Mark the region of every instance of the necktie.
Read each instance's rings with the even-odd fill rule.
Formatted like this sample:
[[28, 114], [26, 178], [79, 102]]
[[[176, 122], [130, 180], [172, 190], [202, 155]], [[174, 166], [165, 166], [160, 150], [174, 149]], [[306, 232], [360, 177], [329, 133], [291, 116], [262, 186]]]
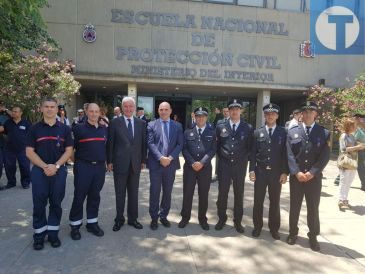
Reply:
[[198, 131], [200, 138], [202, 133], [201, 131], [203, 130], [200, 128], [199, 127]]
[[163, 142], [163, 146], [162, 151], [163, 149], [162, 154], [166, 156], [167, 156], [168, 152], [169, 137], [168, 136], [168, 121], [163, 121], [163, 130], [164, 132], [163, 137], [164, 135]]
[[272, 128], [269, 128], [269, 136], [271, 139], [272, 135]]
[[132, 126], [131, 119], [128, 118], [127, 121], [128, 119], [128, 138], [131, 143], [133, 140], [133, 131]]
[[233, 124], [233, 132], [235, 135], [236, 129], [236, 124]]
[[306, 132], [308, 136], [310, 133], [311, 126], [306, 126]]

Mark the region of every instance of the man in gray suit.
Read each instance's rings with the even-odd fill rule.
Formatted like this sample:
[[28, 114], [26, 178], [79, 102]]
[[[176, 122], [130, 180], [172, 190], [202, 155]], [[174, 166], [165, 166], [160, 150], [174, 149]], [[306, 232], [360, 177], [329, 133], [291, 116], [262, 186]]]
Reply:
[[128, 224], [138, 229], [144, 228], [137, 220], [138, 216], [138, 195], [140, 172], [145, 166], [147, 149], [146, 140], [146, 126], [144, 121], [133, 116], [136, 109], [136, 105], [134, 99], [130, 97], [123, 97], [122, 104], [123, 116], [113, 119], [110, 124], [109, 132], [107, 160], [108, 164], [108, 171], [113, 171], [114, 177], [114, 182], [116, 198], [116, 208], [117, 214], [115, 219], [115, 223], [113, 227], [113, 231], [119, 231], [125, 222], [124, 213], [126, 190], [128, 194], [128, 206], [127, 210], [128, 218]]

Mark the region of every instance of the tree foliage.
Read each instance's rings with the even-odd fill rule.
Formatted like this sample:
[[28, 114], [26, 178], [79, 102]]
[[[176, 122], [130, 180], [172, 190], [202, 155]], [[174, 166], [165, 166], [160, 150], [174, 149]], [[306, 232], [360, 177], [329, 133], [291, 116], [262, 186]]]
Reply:
[[7, 107], [16, 106], [20, 106], [23, 110], [24, 115], [28, 117], [30, 120], [35, 121], [40, 118], [40, 114], [38, 108], [43, 97], [55, 97], [66, 103], [70, 101], [73, 95], [78, 93], [80, 85], [74, 78], [72, 74], [73, 68], [73, 64], [69, 61], [53, 61], [49, 59], [49, 54], [53, 52], [53, 49], [49, 47], [44, 47], [36, 54], [32, 55], [28, 55], [15, 62], [9, 62], [5, 64], [5, 71], [0, 78], [0, 99]]
[[0, 51], [10, 54], [15, 58], [19, 58], [21, 50], [31, 50], [39, 47], [44, 42], [49, 44], [56, 45], [56, 43], [49, 35], [46, 30], [46, 26], [40, 13], [40, 9], [48, 5], [46, 0], [0, 0]]

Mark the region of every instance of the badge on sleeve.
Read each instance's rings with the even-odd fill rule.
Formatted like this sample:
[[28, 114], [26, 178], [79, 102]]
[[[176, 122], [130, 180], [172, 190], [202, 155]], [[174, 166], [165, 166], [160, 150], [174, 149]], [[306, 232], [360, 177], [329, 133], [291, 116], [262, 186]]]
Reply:
[[223, 127], [222, 132], [225, 133], [226, 131], [225, 127], [224, 129]]
[[19, 126], [19, 129], [24, 130], [27, 128], [24, 126]]
[[195, 135], [191, 132], [190, 135], [191, 137]]
[[260, 137], [264, 137], [264, 134], [262, 133], [260, 133]]
[[294, 138], [298, 138], [299, 136], [296, 132], [294, 135]]

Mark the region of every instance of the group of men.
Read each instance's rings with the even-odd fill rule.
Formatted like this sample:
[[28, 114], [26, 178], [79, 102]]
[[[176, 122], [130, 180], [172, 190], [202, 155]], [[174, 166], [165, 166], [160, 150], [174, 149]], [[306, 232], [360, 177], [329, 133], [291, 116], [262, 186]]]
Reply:
[[[127, 212], [127, 224], [141, 230], [143, 225], [138, 222], [138, 191], [141, 170], [148, 166], [150, 181], [149, 214], [151, 218], [150, 229], [157, 230], [160, 222], [165, 227], [172, 226], [168, 218], [171, 205], [171, 197], [176, 171], [180, 166], [179, 156], [181, 152], [185, 160], [183, 168], [183, 201], [178, 228], [183, 228], [189, 224], [195, 187], [198, 184], [199, 203], [198, 218], [202, 230], [209, 230], [207, 215], [210, 187], [212, 180], [212, 158], [217, 154], [218, 195], [217, 206], [218, 221], [215, 226], [215, 230], [223, 230], [227, 220], [227, 204], [230, 185], [233, 185], [234, 202], [233, 223], [237, 232], [244, 233], [242, 222], [244, 186], [247, 167], [249, 166], [249, 177], [254, 183], [253, 237], [259, 237], [263, 226], [263, 205], [267, 188], [270, 197], [269, 228], [273, 239], [279, 239], [281, 185], [287, 181], [287, 175], [290, 174], [290, 227], [287, 244], [295, 244], [298, 232], [298, 220], [304, 195], [307, 203], [310, 247], [314, 250], [320, 249], [316, 236], [320, 233], [318, 209], [321, 189], [322, 172], [329, 159], [329, 131], [315, 123], [318, 106], [308, 101], [302, 108], [302, 122], [287, 131], [276, 123], [279, 116], [280, 107], [271, 103], [263, 107], [265, 125], [255, 130], [241, 117], [242, 103], [235, 99], [228, 102], [224, 117], [214, 125], [208, 124], [208, 110], [202, 106], [194, 109], [194, 125], [184, 131], [180, 123], [170, 119], [172, 111], [169, 102], [162, 102], [158, 108], [159, 118], [148, 123], [134, 116], [136, 105], [132, 97], [124, 97], [121, 105], [123, 115], [112, 120], [107, 128], [99, 123], [100, 109], [96, 103], [87, 104], [84, 123], [79, 123], [71, 129], [56, 120], [57, 102], [52, 98], [46, 98], [42, 101], [41, 110], [44, 118], [30, 128], [26, 142], [26, 155], [33, 164], [30, 176], [34, 206], [33, 213], [34, 242], [33, 246], [35, 250], [43, 249], [46, 235], [52, 247], [59, 247], [61, 243], [58, 234], [62, 212], [61, 203], [64, 197], [67, 172], [65, 163], [71, 156], [74, 161], [74, 196], [69, 217], [72, 240], [81, 240], [80, 228], [83, 222], [83, 204], [86, 199], [86, 230], [99, 237], [105, 235], [98, 223], [100, 192], [104, 184], [106, 171], [113, 172], [116, 200], [116, 215], [112, 231], [119, 231], [126, 222], [125, 213], [126, 194], [128, 195]], [[48, 218], [45, 213], [48, 200], [50, 205]]]

